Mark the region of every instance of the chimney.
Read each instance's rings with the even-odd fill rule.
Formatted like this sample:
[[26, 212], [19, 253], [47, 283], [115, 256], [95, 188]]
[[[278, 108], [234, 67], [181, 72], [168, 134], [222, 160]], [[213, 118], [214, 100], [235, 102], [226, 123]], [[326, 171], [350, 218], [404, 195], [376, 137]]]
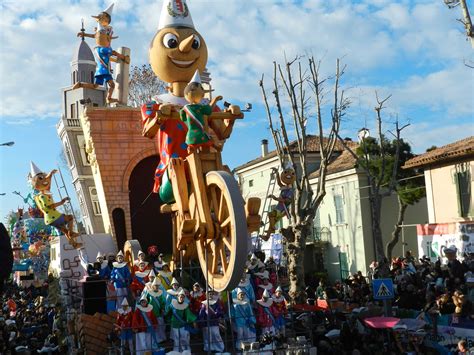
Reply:
[[268, 141], [267, 139], [263, 139], [261, 142], [261, 156], [264, 157], [267, 155], [268, 155]]

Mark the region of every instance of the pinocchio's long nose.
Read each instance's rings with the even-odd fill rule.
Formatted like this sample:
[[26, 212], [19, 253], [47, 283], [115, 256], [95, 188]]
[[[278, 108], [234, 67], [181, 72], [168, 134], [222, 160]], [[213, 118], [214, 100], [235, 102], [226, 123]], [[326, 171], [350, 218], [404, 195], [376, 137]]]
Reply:
[[179, 46], [179, 50], [184, 53], [188, 53], [191, 49], [192, 44], [194, 39], [194, 35], [192, 35], [182, 41]]

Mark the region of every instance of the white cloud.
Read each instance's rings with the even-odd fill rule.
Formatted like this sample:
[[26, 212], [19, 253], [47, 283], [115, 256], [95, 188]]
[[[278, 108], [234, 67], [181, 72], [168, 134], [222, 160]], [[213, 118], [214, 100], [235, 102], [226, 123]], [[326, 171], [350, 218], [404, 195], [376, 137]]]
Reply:
[[[348, 66], [347, 80], [358, 86], [361, 82], [370, 90], [377, 86], [380, 90], [394, 93], [394, 101], [401, 111], [405, 105], [418, 105], [457, 114], [473, 112], [467, 100], [453, 100], [460, 95], [465, 99], [470, 88], [462, 67], [462, 59], [470, 55], [470, 50], [456, 21], [456, 13], [447, 9], [438, 1], [410, 3], [373, 0], [352, 4], [346, 1], [308, 0], [299, 5], [289, 0], [277, 2], [262, 0], [253, 1], [250, 7], [246, 1], [230, 0], [189, 1], [195, 25], [205, 38], [209, 48], [209, 66], [216, 91], [227, 98], [258, 103], [262, 99], [257, 83], [263, 73], [270, 78], [273, 59], [281, 60], [284, 52], [290, 57], [309, 52], [325, 58], [322, 69], [326, 73], [333, 72], [335, 57], [343, 57]], [[87, 31], [93, 30], [94, 22], [90, 16], [100, 11], [104, 2], [89, 0], [72, 1], [35, 0], [5, 1], [1, 4], [0, 30], [2, 38], [0, 73], [2, 80], [0, 87], [1, 117], [29, 118], [60, 115], [60, 88], [70, 84], [69, 63], [78, 41], [76, 34], [80, 26], [80, 19], [84, 17]], [[114, 42], [116, 46], [126, 45], [132, 49], [132, 64], [146, 63], [149, 43], [156, 29], [161, 9], [161, 0], [122, 1], [117, 2], [112, 23], [119, 38]], [[423, 74], [399, 77], [391, 70], [404, 62], [411, 68], [421, 66]], [[383, 86], [372, 75], [376, 72], [383, 76]], [[372, 91], [368, 99], [373, 100]]]

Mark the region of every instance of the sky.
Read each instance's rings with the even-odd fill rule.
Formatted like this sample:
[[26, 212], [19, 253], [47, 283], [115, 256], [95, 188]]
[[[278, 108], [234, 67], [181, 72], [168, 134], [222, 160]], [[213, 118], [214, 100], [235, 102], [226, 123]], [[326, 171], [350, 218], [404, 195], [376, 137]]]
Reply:
[[[253, 103], [253, 110], [237, 123], [232, 136], [227, 142], [223, 155], [225, 163], [233, 168], [259, 156], [261, 139], [271, 139], [258, 82], [264, 73], [267, 80], [271, 79], [274, 61], [284, 64], [285, 58], [301, 57], [304, 64], [310, 54], [322, 62], [321, 71], [324, 76], [334, 72], [336, 59], [340, 58], [347, 67], [342, 83], [352, 102], [341, 128], [341, 136], [354, 138], [361, 127], [374, 127], [375, 91], [382, 97], [392, 95], [384, 112], [384, 134], [393, 129], [393, 123], [397, 118], [402, 124], [410, 123], [401, 135], [413, 146], [414, 152], [421, 153], [433, 145], [440, 146], [474, 134], [474, 70], [465, 66], [464, 61], [474, 60], [474, 50], [466, 39], [462, 26], [457, 20], [460, 16], [460, 8], [448, 9], [441, 0], [426, 1], [350, 0], [187, 0], [196, 28], [206, 40], [209, 51], [208, 67], [216, 94], [223, 95], [225, 100], [242, 105], [248, 102]], [[70, 61], [79, 41], [76, 35], [84, 18], [86, 33], [93, 30], [96, 22], [91, 18], [109, 5], [108, 1], [86, 0], [1, 0], [0, 8], [0, 143], [15, 141], [12, 147], [0, 146], [0, 220], [11, 210], [23, 205], [22, 200], [11, 192], [18, 191], [26, 195], [29, 190], [26, 180], [30, 160], [46, 171], [61, 166], [61, 145], [55, 128], [61, 114], [61, 88], [70, 85]], [[156, 31], [162, 4], [161, 0], [117, 0], [112, 19], [115, 34], [120, 37], [113, 42], [114, 47], [125, 46], [131, 48], [133, 66], [148, 63], [148, 46]], [[63, 170], [69, 192], [73, 190], [67, 170]], [[472, 1], [467, 1], [473, 14]], [[92, 39], [87, 41], [93, 47]]]

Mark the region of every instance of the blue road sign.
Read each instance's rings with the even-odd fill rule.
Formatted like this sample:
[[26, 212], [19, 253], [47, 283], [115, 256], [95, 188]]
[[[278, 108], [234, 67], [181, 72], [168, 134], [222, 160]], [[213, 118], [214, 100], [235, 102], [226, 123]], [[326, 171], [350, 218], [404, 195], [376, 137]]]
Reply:
[[372, 282], [373, 292], [373, 296], [375, 300], [384, 300], [393, 299], [394, 297], [394, 292], [393, 283], [392, 279], [374, 279]]

